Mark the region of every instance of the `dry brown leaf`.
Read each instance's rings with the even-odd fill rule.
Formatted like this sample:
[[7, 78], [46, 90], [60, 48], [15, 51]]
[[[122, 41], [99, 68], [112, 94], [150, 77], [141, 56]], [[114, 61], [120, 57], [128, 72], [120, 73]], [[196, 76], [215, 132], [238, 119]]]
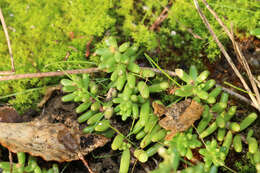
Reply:
[[188, 99], [186, 100], [172, 105], [168, 107], [155, 103], [153, 103], [154, 113], [160, 117], [164, 115], [166, 116], [159, 121], [159, 125], [163, 128], [171, 131], [166, 137], [165, 139], [168, 140], [172, 139], [172, 138], [176, 133], [181, 132], [186, 130], [198, 119], [199, 119], [203, 111], [203, 106], [198, 103], [195, 101]]
[[43, 157], [42, 158], [47, 161], [52, 161], [65, 162], [75, 160], [79, 160], [79, 152], [81, 155], [85, 155], [89, 153], [93, 150], [106, 144], [110, 140], [100, 135], [92, 134], [86, 134], [84, 135], [78, 132], [68, 128], [64, 124], [58, 123], [54, 124], [43, 121], [31, 121], [33, 122], [21, 123], [0, 123], [0, 143], [11, 151], [16, 153], [19, 152], [25, 152], [30, 154], [30, 155]]

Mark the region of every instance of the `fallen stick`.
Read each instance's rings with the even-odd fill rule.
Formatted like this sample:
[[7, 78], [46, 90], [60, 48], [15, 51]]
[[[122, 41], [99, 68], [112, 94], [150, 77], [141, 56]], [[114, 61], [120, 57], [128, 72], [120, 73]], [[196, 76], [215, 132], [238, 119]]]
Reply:
[[216, 86], [220, 86], [222, 89], [224, 91], [228, 93], [238, 99], [248, 104], [249, 105], [250, 105], [256, 108], [251, 100], [233, 91], [218, 84], [216, 84]]
[[15, 72], [15, 68], [14, 64], [13, 55], [11, 47], [11, 45], [9, 37], [7, 28], [5, 22], [3, 14], [1, 8], [0, 9], [0, 19], [2, 24], [6, 39], [7, 43], [10, 56], [11, 60], [12, 72]]
[[260, 107], [260, 96], [259, 91], [257, 87], [256, 83], [254, 79], [254, 77], [246, 60], [239, 46], [236, 41], [235, 41], [233, 32], [231, 26], [231, 31], [229, 31], [227, 27], [223, 22], [218, 16], [216, 12], [210, 7], [206, 0], [202, 0], [202, 1], [206, 7], [215, 18], [222, 27], [232, 42], [237, 58], [242, 65], [246, 72], [252, 86], [254, 93], [256, 97], [257, 103]]
[[[103, 71], [97, 68], [87, 68], [89, 69], [84, 69], [68, 70], [57, 72], [48, 72], [38, 73], [24, 74], [12, 75], [6, 76], [2, 76], [0, 77], [0, 81], [15, 80], [27, 78], [34, 78], [47, 77], [62, 76], [68, 74], [75, 74], [90, 73], [94, 73]], [[224, 90], [235, 97], [258, 109], [253, 103], [253, 102], [248, 99], [245, 97], [229, 89], [222, 86], [221, 86], [223, 89]], [[155, 68], [145, 67], [141, 67], [141, 69], [148, 69], [153, 71], [157, 73], [163, 74], [164, 73], [160, 70]], [[172, 71], [163, 69], [163, 71], [170, 75], [171, 76], [176, 76], [176, 73]]]
[[253, 94], [251, 90], [242, 76], [234, 64], [231, 58], [227, 52], [226, 51], [224, 47], [217, 37], [208, 21], [204, 14], [202, 12], [199, 5], [197, 0], [193, 0], [196, 8], [199, 14], [205, 25], [209, 31], [215, 41], [219, 47], [222, 53], [223, 53], [229, 64], [231, 66], [235, 73], [238, 77], [247, 91], [253, 103], [255, 108], [259, 111], [260, 111], [260, 105]]
[[153, 31], [165, 20], [168, 16], [169, 7], [173, 4], [172, 3], [171, 1], [164, 9], [156, 20], [151, 26], [149, 29], [152, 31]]
[[13, 160], [12, 153], [9, 149], [9, 157], [10, 169], [10, 173], [14, 172], [13, 171]]
[[[0, 81], [17, 80], [19, 79], [32, 78], [51, 77], [57, 76], [61, 76], [69, 74], [75, 74], [92, 73], [100, 72], [103, 71], [97, 68], [86, 68], [88, 69], [83, 69], [67, 70], [63, 71], [49, 72], [33, 73], [21, 74], [17, 74], [4, 76], [0, 76]], [[140, 67], [143, 69], [149, 69], [157, 73], [163, 73], [158, 69], [147, 67]], [[176, 76], [175, 72], [167, 70], [163, 70], [166, 72], [170, 75], [172, 76]]]
[[89, 68], [87, 69], [66, 70], [64, 71], [48, 72], [34, 73], [22, 74], [12, 75], [4, 76], [0, 76], [0, 81], [15, 80], [29, 78], [36, 78], [47, 77], [62, 76], [68, 74], [75, 74], [90, 73], [99, 72], [101, 71], [97, 68]]

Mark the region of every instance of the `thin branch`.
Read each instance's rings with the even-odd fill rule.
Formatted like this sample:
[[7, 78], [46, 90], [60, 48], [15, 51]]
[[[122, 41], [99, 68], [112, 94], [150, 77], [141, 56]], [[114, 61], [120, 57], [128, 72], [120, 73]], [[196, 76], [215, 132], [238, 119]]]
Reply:
[[236, 74], [239, 78], [243, 85], [247, 91], [255, 107], [260, 111], [260, 103], [259, 105], [251, 90], [238, 70], [234, 64], [231, 58], [227, 52], [226, 51], [224, 47], [212, 29], [208, 21], [205, 16], [202, 12], [200, 8], [197, 0], [193, 0], [196, 8], [198, 12], [204, 23], [213, 37], [220, 49], [222, 53], [223, 53], [227, 60], [229, 64], [232, 68]]
[[253, 102], [249, 99], [248, 99], [245, 97], [235, 92], [230, 89], [224, 87], [218, 84], [216, 84], [216, 86], [220, 86], [222, 89], [224, 91], [228, 93], [238, 99], [256, 108], [256, 109], [258, 108], [254, 106]]
[[186, 28], [186, 29], [194, 38], [202, 40], [202, 37], [201, 37], [197, 34], [194, 33], [191, 28]]
[[9, 160], [10, 164], [9, 162], [10, 166], [10, 173], [14, 172], [13, 171], [13, 161], [12, 152], [9, 150], [8, 149], [9, 153]]
[[257, 80], [254, 76], [254, 79], [260, 89], [260, 80]]
[[12, 71], [0, 71], [0, 75], [10, 75], [15, 73]]
[[191, 28], [187, 27], [183, 24], [177, 20], [176, 21], [182, 28], [183, 26], [184, 31], [185, 30], [193, 36], [194, 38], [202, 40], [203, 38], [197, 34], [193, 32], [193, 30]]
[[29, 78], [38, 78], [45, 77], [62, 76], [68, 74], [75, 74], [88, 73], [92, 73], [99, 72], [101, 71], [97, 68], [90, 68], [86, 69], [82, 69], [70, 70], [63, 71], [49, 72], [35, 73], [21, 74], [5, 76], [0, 76], [0, 81], [15, 80]]
[[202, 0], [202, 1], [207, 8], [219, 23], [222, 27], [226, 33], [229, 37], [233, 44], [233, 46], [235, 50], [237, 57], [237, 58], [243, 66], [246, 71], [253, 89], [256, 96], [256, 100], [257, 100], [259, 107], [260, 105], [260, 96], [259, 91], [258, 89], [255, 81], [249, 66], [239, 46], [236, 41], [235, 42], [234, 35], [232, 30], [232, 28], [230, 32], [227, 27], [223, 22], [218, 16], [216, 12], [210, 7], [206, 0]]
[[[75, 74], [90, 73], [94, 73], [103, 71], [97, 68], [87, 68], [89, 69], [85, 69], [67, 70], [63, 71], [49, 72], [33, 73], [23, 74], [12, 75], [4, 76], [0, 76], [0, 81], [15, 80], [29, 78], [36, 78], [47, 77], [62, 76], [68, 74]], [[146, 67], [140, 67], [143, 69], [149, 69], [157, 73], [163, 73], [158, 69], [157, 69]], [[176, 76], [175, 72], [170, 71], [166, 70], [163, 71], [167, 72], [170, 76]]]
[[70, 55], [70, 54], [69, 50], [66, 54], [65, 59], [64, 57], [64, 61], [67, 61]]
[[[160, 69], [147, 67], [141, 67], [141, 69], [148, 69], [160, 74], [164, 74], [163, 73]], [[163, 71], [167, 73], [171, 76], [176, 76], [176, 73], [172, 71], [166, 70], [163, 69]]]
[[[159, 16], [156, 20], [150, 27], [149, 29], [153, 31], [168, 17], [169, 7], [170, 9], [172, 5], [172, 1], [171, 0], [168, 4], [163, 10]], [[202, 39], [198, 34], [194, 33], [192, 29], [190, 28], [188, 28], [183, 25], [177, 20], [177, 24], [178, 22], [181, 26], [182, 25], [183, 28], [195, 38], [197, 39], [201, 39], [202, 41]]]
[[86, 47], [85, 57], [88, 58], [90, 54], [90, 46], [93, 40], [93, 38], [92, 38], [87, 42]]
[[[15, 80], [27, 78], [38, 78], [45, 77], [62, 76], [68, 74], [75, 74], [90, 73], [94, 73], [103, 71], [97, 68], [89, 68], [87, 69], [83, 69], [69, 70], [57, 72], [48, 72], [38, 73], [24, 74], [12, 75], [8, 76], [4, 76], [0, 77], [0, 81], [13, 80]], [[258, 109], [252, 102], [252, 101], [241, 95], [229, 89], [217, 84], [217, 86], [221, 86], [224, 91], [244, 102]], [[146, 67], [141, 67], [141, 69], [148, 69], [160, 74], [163, 74], [162, 71], [156, 68]], [[176, 73], [172, 71], [166, 70], [162, 70], [171, 76], [176, 76]]]
[[88, 163], [84, 158], [84, 156], [80, 153], [78, 153], [78, 155], [79, 159], [83, 162], [84, 166], [88, 169], [89, 173], [94, 173], [90, 167]]
[[156, 20], [151, 26], [149, 29], [152, 31], [153, 31], [168, 17], [168, 13], [170, 6], [171, 8], [172, 2], [170, 1], [169, 3], [163, 10], [159, 16]]
[[1, 8], [0, 9], [0, 19], [2, 24], [6, 39], [8, 47], [11, 60], [12, 70], [14, 72], [15, 72], [15, 68], [14, 64], [13, 55], [11, 47], [11, 45], [9, 37], [7, 28], [5, 22], [3, 14]]

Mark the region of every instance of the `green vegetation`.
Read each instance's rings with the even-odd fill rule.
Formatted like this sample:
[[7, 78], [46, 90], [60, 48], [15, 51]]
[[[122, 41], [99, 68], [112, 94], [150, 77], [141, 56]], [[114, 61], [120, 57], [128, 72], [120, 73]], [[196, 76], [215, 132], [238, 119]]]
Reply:
[[[18, 152], [20, 153], [17, 153], [18, 163], [13, 163], [12, 172], [15, 173], [25, 173], [23, 172], [30, 173], [59, 173], [59, 169], [57, 164], [53, 164], [51, 169], [50, 167], [48, 170], [40, 168], [38, 164], [37, 165], [37, 161], [34, 157], [30, 156], [28, 158], [28, 162], [26, 159], [26, 154], [22, 152]], [[3, 170], [3, 172], [11, 172], [10, 163], [8, 162], [0, 162], [0, 166]]]
[[[92, 44], [98, 45], [102, 44], [101, 39], [105, 35], [113, 35], [119, 38], [119, 42], [130, 40], [136, 45], [146, 49], [150, 54], [156, 52], [157, 61], [161, 64], [163, 68], [168, 68], [167, 63], [189, 60], [186, 64], [196, 63], [201, 64], [200, 56], [206, 56], [212, 61], [216, 60], [220, 54], [219, 50], [207, 31], [195, 9], [192, 0], [187, 0], [183, 1], [179, 0], [174, 1], [169, 10], [168, 18], [160, 24], [160, 29], [151, 30], [150, 28], [167, 5], [168, 1], [164, 0], [160, 1], [148, 0], [141, 2], [136, 2], [132, 0], [122, 1], [105, 0], [101, 1], [97, 0], [93, 1], [56, 1], [50, 0], [42, 2], [40, 1], [30, 1], [24, 2], [16, 0], [2, 0], [0, 4], [7, 24], [13, 51], [16, 69], [16, 73], [31, 73], [90, 67], [87, 62], [82, 63], [85, 59], [86, 43], [93, 38]], [[256, 20], [260, 18], [259, 6], [256, 0], [249, 1], [239, 0], [235, 2], [222, 0], [220, 1], [210, 0], [209, 3], [220, 16], [225, 16], [228, 25], [232, 23], [237, 36], [245, 34], [249, 35], [250, 31], [254, 32], [256, 28], [260, 27]], [[35, 104], [40, 97], [39, 91], [22, 93], [28, 89], [36, 88], [57, 83], [59, 78], [47, 78], [43, 79], [27, 79], [15, 81], [2, 82], [0, 88], [1, 95], [6, 95], [17, 93], [16, 97], [12, 97], [8, 101], [21, 111]], [[0, 70], [10, 70], [11, 67], [8, 52], [7, 46], [3, 30], [0, 30], [0, 49], [1, 57]], [[205, 10], [204, 10], [214, 28], [221, 40], [228, 44], [227, 38], [213, 17]], [[187, 30], [191, 29], [193, 33], [198, 35], [203, 39], [196, 39]], [[69, 56], [67, 62], [63, 61], [69, 51]], [[90, 57], [91, 61], [96, 62], [96, 57]]]
[[[115, 19], [108, 14], [110, 7], [110, 1], [108, 0], [103, 2], [98, 0], [94, 1], [54, 1], [50, 0], [46, 1], [11, 1], [2, 0], [0, 4], [7, 24], [15, 61], [16, 73], [31, 73], [53, 71], [65, 69], [86, 68], [88, 64], [79, 62], [87, 59], [84, 57], [86, 44], [92, 37], [101, 36], [109, 28], [115, 24]], [[0, 95], [6, 95], [12, 93], [22, 92], [31, 88], [35, 88], [58, 83], [58, 78], [48, 78], [40, 79], [36, 78], [16, 81], [1, 82]], [[18, 94], [15, 99], [10, 100], [10, 103], [15, 105], [20, 110], [24, 110], [37, 102], [40, 97], [39, 92]], [[11, 66], [5, 37], [2, 29], [0, 32], [0, 47], [1, 59], [0, 70], [10, 70]], [[67, 63], [63, 61], [68, 51], [70, 55]], [[71, 61], [77, 61], [72, 63]]]
[[[114, 37], [110, 37], [105, 40], [106, 46], [96, 50], [96, 54], [100, 57], [99, 69], [110, 73], [110, 80], [105, 82], [105, 86], [109, 88], [103, 88], [90, 79], [89, 75], [85, 73], [82, 77], [74, 76], [70, 76], [70, 79], [62, 79], [63, 91], [69, 93], [62, 98], [63, 101], [69, 101], [80, 102], [80, 105], [76, 108], [76, 112], [81, 114], [78, 119], [79, 123], [87, 122], [88, 126], [82, 131], [85, 133], [100, 133], [111, 138], [116, 131], [117, 134], [111, 145], [112, 150], [123, 150], [120, 168], [120, 172], [128, 172], [130, 159], [129, 150], [132, 146], [134, 149], [134, 155], [140, 162], [144, 163], [159, 150], [164, 146], [169, 149], [164, 149], [162, 156], [165, 161], [161, 163], [158, 171], [169, 172], [169, 170], [177, 170], [180, 163], [185, 157], [188, 161], [194, 159], [193, 150], [198, 150], [203, 159], [204, 163], [190, 168], [192, 169], [209, 172], [217, 172], [218, 167], [224, 167], [230, 171], [234, 171], [225, 165], [225, 160], [231, 149], [239, 153], [243, 150], [240, 133], [252, 124], [257, 118], [257, 113], [251, 113], [240, 122], [235, 122], [231, 120], [236, 113], [237, 106], [228, 106], [229, 95], [222, 91], [221, 87], [215, 87], [216, 82], [213, 80], [207, 80], [209, 73], [207, 70], [199, 74], [195, 66], [191, 66], [188, 74], [181, 69], [176, 69], [175, 72], [179, 79], [186, 84], [179, 85], [178, 79], [168, 78], [181, 87], [175, 91], [174, 96], [175, 103], [187, 97], [191, 98], [198, 103], [202, 104], [204, 108], [201, 118], [197, 126], [191, 127], [184, 132], [179, 131], [170, 141], [165, 140], [166, 135], [170, 134], [170, 129], [164, 129], [159, 123], [159, 119], [154, 113], [151, 102], [153, 101], [154, 93], [163, 93], [171, 84], [164, 79], [158, 80], [153, 70], [140, 68], [135, 62], [137, 49], [134, 45], [132, 47], [128, 42], [118, 45]], [[247, 155], [253, 164], [257, 166], [260, 162], [260, 154], [257, 141], [253, 136], [253, 131], [251, 130], [247, 137], [248, 151]], [[132, 126], [126, 136], [110, 125], [110, 120], [113, 115], [121, 116], [121, 120], [133, 119]], [[102, 90], [114, 89], [110, 99], [112, 101], [101, 101], [102, 95], [98, 94], [97, 90], [92, 88], [98, 88]], [[212, 135], [215, 131], [217, 134], [217, 139], [205, 138]], [[138, 142], [139, 147], [130, 138], [133, 134]], [[159, 104], [165, 104], [160, 101], [154, 101]], [[181, 170], [184, 172], [188, 170]]]
[[[22, 2], [17, 0], [2, 0], [0, 4], [7, 24], [13, 51], [16, 70], [16, 74], [43, 72], [72, 69], [87, 68], [94, 65], [106, 72], [106, 80], [100, 81], [88, 74], [80, 75], [68, 75], [67, 79], [62, 79], [63, 91], [67, 94], [61, 99], [65, 102], [79, 102], [76, 111], [79, 115], [78, 122], [88, 124], [82, 133], [98, 133], [114, 139], [110, 147], [114, 150], [121, 150], [122, 154], [120, 168], [120, 172], [128, 172], [130, 161], [130, 149], [134, 148], [134, 157], [139, 161], [144, 163], [157, 152], [164, 159], [153, 172], [166, 172], [178, 170], [185, 172], [217, 172], [219, 168], [233, 171], [224, 164], [231, 149], [237, 152], [247, 151], [247, 157], [249, 161], [255, 168], [249, 168], [241, 164], [236, 166], [241, 170], [250, 169], [260, 171], [260, 153], [257, 141], [251, 130], [246, 139], [247, 145], [242, 145], [241, 132], [249, 127], [257, 118], [257, 113], [251, 113], [240, 122], [236, 122], [233, 117], [236, 113], [237, 107], [228, 105], [229, 94], [222, 92], [221, 87], [216, 87], [214, 79], [206, 80], [210, 73], [206, 70], [199, 73], [196, 67], [191, 65], [202, 66], [202, 57], [207, 57], [210, 62], [217, 60], [220, 56], [220, 52], [196, 11], [191, 0], [177, 0], [170, 4], [165, 0], [147, 0], [142, 2], [131, 0], [117, 1], [111, 0], [61, 1], [55, 0]], [[228, 26], [233, 25], [235, 35], [239, 38], [251, 35], [258, 37], [260, 25], [259, 20], [260, 12], [257, 0], [247, 1], [243, 0], [231, 1], [219, 0], [208, 0], [210, 5], [225, 21]], [[198, 123], [187, 130], [176, 134], [169, 142], [165, 138], [170, 132], [159, 125], [159, 119], [154, 113], [152, 107], [152, 101], [162, 104], [176, 103], [188, 97], [204, 106], [203, 114]], [[0, 91], [1, 96], [15, 95], [2, 100], [10, 103], [22, 112], [36, 104], [47, 85], [57, 84], [61, 78], [40, 78], [1, 82]], [[190, 71], [186, 72], [182, 69], [176, 69], [177, 78], [173, 78], [157, 75], [152, 70], [141, 68], [136, 61], [146, 57], [154, 67], [170, 68], [168, 64], [180, 62], [190, 67]], [[18, 153], [18, 163], [15, 163], [13, 169], [18, 172], [40, 172], [41, 168], [37, 164], [34, 158], [30, 156], [26, 167], [24, 153]], [[11, 65], [4, 33], [0, 29], [0, 52], [2, 60], [0, 64], [0, 71], [11, 70]], [[132, 121], [132, 126], [126, 136], [111, 126], [110, 119], [115, 115], [120, 116], [123, 121]], [[230, 43], [221, 28], [210, 13], [203, 7], [204, 12], [220, 40], [228, 47]], [[163, 10], [167, 5], [169, 6], [168, 17], [158, 26], [152, 28]], [[203, 158], [202, 164], [193, 165], [190, 161], [194, 158], [193, 149], [196, 149]], [[173, 83], [179, 87], [172, 96], [167, 96], [165, 92]], [[102, 98], [113, 87], [110, 100], [105, 102]], [[91, 41], [90, 57], [86, 57], [86, 44]], [[10, 168], [6, 162], [1, 162], [0, 167], [8, 172]], [[47, 172], [58, 172], [56, 164]], [[187, 164], [189, 168], [183, 169], [181, 163]], [[158, 92], [162, 97], [158, 102]], [[27, 92], [34, 87], [34, 92]], [[194, 34], [200, 37], [195, 39]], [[137, 142], [132, 141], [134, 136]]]

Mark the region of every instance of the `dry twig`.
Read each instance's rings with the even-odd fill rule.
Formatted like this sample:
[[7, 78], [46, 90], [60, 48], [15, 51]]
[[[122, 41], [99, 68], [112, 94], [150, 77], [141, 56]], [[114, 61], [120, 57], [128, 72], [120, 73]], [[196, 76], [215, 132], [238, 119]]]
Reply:
[[170, 6], [171, 8], [172, 2], [170, 1], [169, 3], [164, 9], [156, 20], [151, 26], [149, 29], [152, 31], [153, 31], [168, 17], [168, 13]]
[[86, 47], [85, 57], [88, 58], [90, 54], [90, 47], [91, 43], [93, 40], [93, 38], [92, 38], [87, 42]]
[[1, 8], [0, 9], [0, 19], [2, 24], [6, 39], [7, 43], [10, 56], [11, 60], [12, 70], [12, 72], [15, 72], [15, 68], [14, 64], [13, 55], [11, 47], [11, 45], [9, 37], [7, 28], [5, 22], [3, 14]]
[[218, 84], [216, 84], [216, 86], [220, 86], [223, 90], [224, 91], [228, 93], [238, 99], [256, 108], [250, 99], [248, 99], [245, 97], [233, 91]]
[[[160, 70], [156, 68], [145, 67], [141, 67], [141, 69], [146, 69], [151, 70], [157, 73], [163, 74], [164, 73]], [[166, 70], [163, 69], [163, 71], [170, 75], [171, 76], [176, 76], [176, 73], [172, 71]]]
[[186, 28], [186, 29], [194, 38], [202, 40], [202, 39], [199, 35], [194, 33], [191, 28]]
[[[38, 78], [45, 77], [62, 76], [68, 74], [76, 74], [89, 73], [93, 73], [100, 72], [101, 70], [97, 68], [90, 68], [86, 69], [82, 69], [70, 70], [54, 72], [33, 73], [29, 74], [23, 74], [4, 76], [0, 77], [0, 81], [15, 80], [27, 78]], [[250, 105], [251, 105], [257, 109], [257, 108], [250, 100], [243, 96], [229, 89], [222, 86], [223, 90], [227, 92], [231, 95]], [[148, 69], [154, 71], [154, 72], [162, 74], [162, 71], [158, 69], [154, 68], [146, 67], [140, 67], [143, 69]], [[166, 70], [162, 70], [171, 76], [176, 76], [176, 73], [172, 71]]]
[[[172, 5], [172, 1], [171, 0], [168, 4], [163, 10], [159, 16], [156, 20], [150, 27], [149, 29], [153, 31], [158, 28], [159, 25], [168, 17], [168, 13], [169, 9]], [[194, 33], [192, 29], [190, 28], [186, 28], [188, 27], [183, 26], [185, 30], [191, 34], [194, 38], [198, 39], [202, 39], [198, 34]], [[181, 23], [177, 21], [179, 24]]]
[[94, 173], [90, 167], [88, 163], [84, 158], [84, 156], [80, 153], [78, 153], [79, 159], [83, 162], [84, 166], [88, 169], [89, 173]]
[[231, 58], [227, 52], [226, 51], [224, 47], [214, 32], [207, 19], [203, 13], [200, 8], [197, 0], [193, 0], [196, 8], [205, 25], [213, 37], [219, 47], [221, 51], [224, 55], [230, 65], [231, 66], [235, 73], [238, 77], [247, 91], [254, 105], [254, 107], [260, 111], [260, 103], [258, 103], [257, 99], [256, 99], [251, 90], [242, 76], [234, 64]]
[[[23, 74], [12, 75], [4, 76], [0, 76], [0, 81], [15, 80], [29, 78], [36, 78], [47, 77], [62, 76], [68, 74], [74, 74], [91, 73], [99, 72], [103, 71], [97, 68], [89, 68], [87, 69], [83, 69], [67, 70], [63, 71], [49, 72], [33, 73]], [[149, 69], [157, 73], [163, 73], [158, 69], [146, 67], [140, 67], [143, 69]], [[176, 76], [175, 72], [166, 70], [163, 71], [167, 72], [167, 73], [172, 76]]]
[[227, 27], [223, 22], [218, 16], [216, 12], [210, 7], [206, 0], [202, 0], [202, 1], [207, 8], [219, 23], [222, 27], [226, 33], [229, 37], [232, 42], [233, 46], [237, 56], [237, 58], [242, 65], [246, 71], [249, 78], [249, 79], [254, 91], [254, 93], [256, 96], [257, 103], [260, 107], [260, 96], [259, 91], [258, 89], [255, 81], [249, 66], [239, 46], [235, 40], [234, 37], [234, 33], [233, 35], [232, 28], [230, 32]]
[[10, 173], [14, 172], [13, 171], [13, 160], [12, 153], [9, 149], [9, 155], [10, 169]]
[[69, 50], [66, 54], [65, 58], [64, 56], [64, 61], [67, 61], [70, 55], [70, 54]]
[[176, 21], [180, 26], [194, 37], [194, 38], [202, 40], [203, 38], [197, 34], [195, 33], [194, 32], [191, 28], [187, 27], [177, 20]]
[[258, 86], [259, 89], [260, 87], [260, 80], [257, 80], [255, 77], [254, 79]]
[[1, 76], [0, 79], [0, 81], [15, 80], [29, 78], [38, 78], [45, 77], [62, 76], [68, 74], [73, 74], [90, 73], [99, 72], [101, 71], [97, 68], [87, 68], [89, 69], [84, 69], [68, 70], [64, 71], [48, 72], [35, 73], [21, 74], [5, 76]]
[[15, 73], [12, 71], [0, 71], [0, 75], [10, 75]]

